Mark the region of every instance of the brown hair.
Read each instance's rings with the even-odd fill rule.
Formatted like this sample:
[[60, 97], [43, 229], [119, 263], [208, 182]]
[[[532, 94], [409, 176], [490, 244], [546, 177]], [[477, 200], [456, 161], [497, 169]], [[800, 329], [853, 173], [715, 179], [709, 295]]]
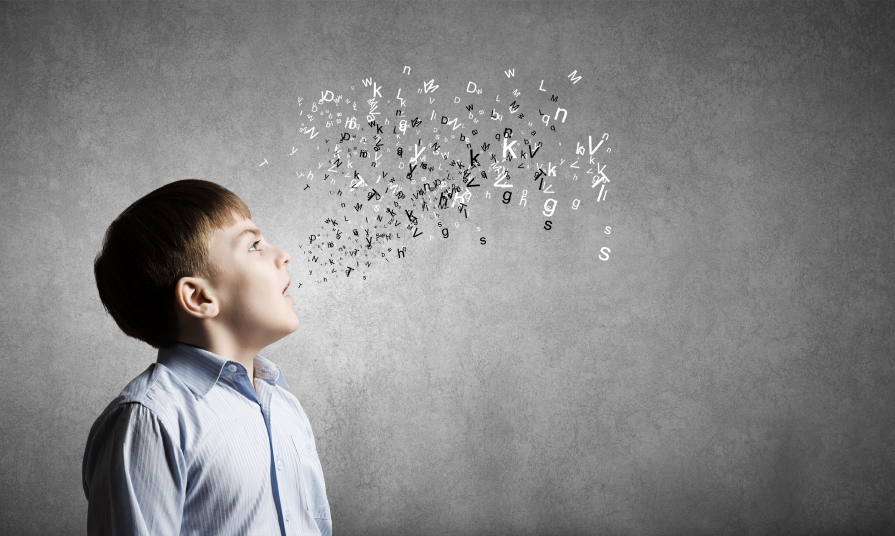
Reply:
[[248, 207], [237, 195], [222, 186], [204, 180], [188, 179], [170, 183], [151, 192], [130, 205], [111, 223], [104, 236], [102, 248], [94, 262], [94, 272], [100, 298], [106, 310], [126, 335], [143, 341], [156, 348], [170, 346], [179, 340], [174, 290], [178, 280], [183, 277], [212, 277], [216, 271], [207, 258], [215, 231], [237, 223], [232, 214], [251, 219]]

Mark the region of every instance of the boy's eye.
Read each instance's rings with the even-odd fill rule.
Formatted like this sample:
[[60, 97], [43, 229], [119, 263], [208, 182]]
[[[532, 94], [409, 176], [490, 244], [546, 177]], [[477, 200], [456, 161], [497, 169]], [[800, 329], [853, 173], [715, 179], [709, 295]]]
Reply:
[[257, 251], [257, 246], [260, 242], [260, 240], [256, 241], [251, 245], [250, 250], [254, 250], [253, 249]]

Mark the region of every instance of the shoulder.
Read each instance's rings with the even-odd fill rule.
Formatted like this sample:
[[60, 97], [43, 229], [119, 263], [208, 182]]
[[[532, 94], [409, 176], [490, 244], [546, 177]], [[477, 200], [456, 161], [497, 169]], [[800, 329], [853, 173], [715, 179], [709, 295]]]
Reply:
[[153, 363], [143, 372], [128, 383], [117, 397], [110, 402], [94, 423], [90, 434], [91, 438], [102, 428], [113, 427], [118, 424], [125, 424], [135, 420], [156, 420], [167, 427], [176, 428], [173, 424], [177, 420], [175, 414], [193, 395], [173, 374], [170, 370], [157, 363]]
[[159, 405], [160, 399], [177, 394], [186, 389], [176, 384], [180, 383], [167, 368], [157, 363], [153, 363], [142, 373], [129, 382], [117, 397], [110, 402], [104, 413], [108, 413], [122, 406], [136, 403], [151, 409]]
[[159, 372], [159, 367], [154, 363], [143, 372], [128, 383], [118, 396], [109, 403], [97, 419], [94, 425], [94, 428], [112, 416], [116, 416], [126, 410], [133, 404], [140, 404], [143, 400], [146, 394], [158, 380]]
[[93, 423], [86, 442], [84, 461], [84, 469], [87, 470], [89, 460], [101, 455], [106, 449], [124, 446], [125, 438], [135, 437], [145, 442], [161, 441], [168, 444], [179, 444], [181, 435], [177, 417], [178, 407], [166, 404], [179, 390], [174, 383], [176, 379], [168, 370], [154, 362], [145, 371], [129, 382], [117, 397], [111, 401]]
[[181, 434], [179, 428], [144, 402], [147, 394], [152, 392], [152, 373], [151, 368], [136, 378], [106, 408], [93, 424], [87, 438], [82, 461], [82, 481], [86, 497], [91, 498], [91, 491], [107, 484], [122, 474], [121, 470], [128, 471], [141, 462], [163, 459], [180, 467], [184, 466], [179, 447]]
[[104, 429], [122, 420], [127, 421], [135, 410], [140, 404], [143, 398], [157, 379], [158, 373], [158, 368], [156, 364], [152, 364], [142, 373], [128, 383], [118, 396], [109, 403], [95, 421], [90, 432], [91, 440]]
[[116, 399], [113, 400], [110, 406], [132, 403], [133, 402], [141, 402], [145, 395], [154, 385], [158, 381], [160, 376], [163, 372], [162, 367], [159, 367], [157, 363], [153, 363], [142, 373], [129, 382], [124, 388]]

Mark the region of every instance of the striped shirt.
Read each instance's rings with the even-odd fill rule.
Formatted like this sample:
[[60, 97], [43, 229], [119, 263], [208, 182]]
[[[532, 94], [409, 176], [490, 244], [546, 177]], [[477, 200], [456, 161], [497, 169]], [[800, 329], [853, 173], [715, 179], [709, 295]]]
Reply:
[[96, 420], [88, 436], [82, 467], [83, 484], [88, 503], [88, 535], [331, 535], [330, 511], [310, 423], [297, 399], [290, 392], [279, 367], [259, 355], [254, 358], [254, 389], [243, 365], [184, 343], [159, 350], [157, 362], [129, 383]]

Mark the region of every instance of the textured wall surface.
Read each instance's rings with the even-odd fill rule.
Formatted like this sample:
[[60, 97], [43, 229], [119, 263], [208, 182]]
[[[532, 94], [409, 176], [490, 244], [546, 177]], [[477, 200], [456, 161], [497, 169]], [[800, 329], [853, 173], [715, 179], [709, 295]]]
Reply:
[[[585, 77], [569, 98], [594, 125], [573, 138], [609, 131], [619, 152], [610, 204], [557, 215], [558, 228], [546, 233], [536, 205], [501, 214], [488, 208], [489, 242], [431, 241], [397, 263], [371, 268], [366, 281], [348, 278], [295, 291], [300, 330], [263, 352], [282, 367], [315, 428], [337, 534], [893, 534], [895, 530], [895, 250], [892, 237], [895, 208], [895, 11], [888, 4], [514, 3], [114, 4], [0, 2], [0, 290], [0, 531], [9, 534], [82, 534], [87, 513], [80, 472], [84, 444], [92, 421], [125, 384], [156, 358], [151, 347], [122, 335], [99, 302], [91, 267], [107, 225], [132, 201], [167, 182], [192, 177], [216, 180], [244, 198], [268, 240], [293, 252], [294, 278], [306, 271], [298, 249], [322, 215], [294, 182], [295, 174], [257, 166], [294, 144], [291, 106], [300, 97], [376, 75], [392, 92], [406, 64], [442, 83], [443, 92], [461, 92], [468, 79], [498, 80], [509, 67], [533, 90], [540, 79], [561, 80], [574, 69]], [[609, 262], [596, 258], [604, 245], [613, 247]]]

